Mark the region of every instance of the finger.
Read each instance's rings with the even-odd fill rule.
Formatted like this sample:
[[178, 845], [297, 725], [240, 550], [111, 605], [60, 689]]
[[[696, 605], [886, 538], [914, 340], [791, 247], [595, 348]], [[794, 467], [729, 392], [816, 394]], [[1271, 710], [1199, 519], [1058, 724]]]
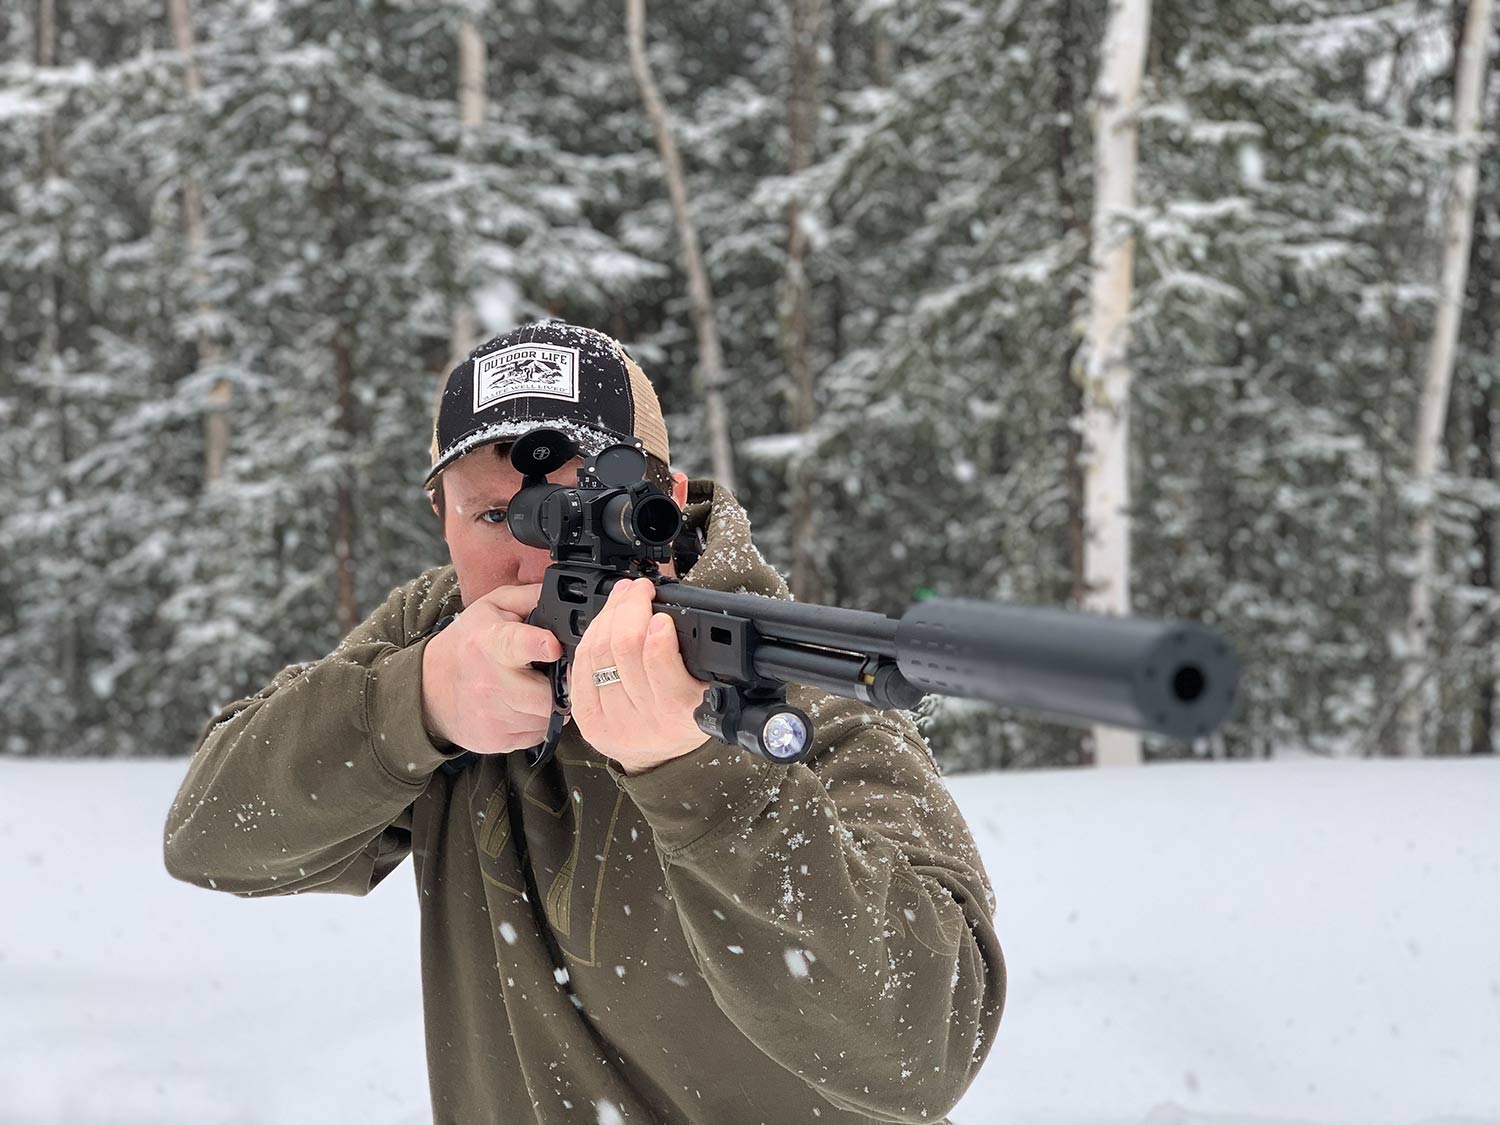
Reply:
[[502, 621], [493, 626], [486, 649], [489, 656], [503, 667], [520, 669], [528, 667], [533, 661], [550, 662], [559, 659], [562, 649], [560, 643], [548, 630], [518, 622]]
[[524, 620], [537, 606], [543, 586], [539, 583], [525, 585], [501, 586], [475, 601], [474, 606], [483, 605], [506, 612]]
[[585, 725], [589, 725], [594, 717], [600, 714], [599, 689], [593, 682], [591, 668], [576, 658], [569, 667], [569, 689], [571, 718], [575, 720], [581, 715]]
[[573, 668], [582, 698], [573, 698], [573, 711], [582, 713], [587, 725], [593, 720], [608, 720], [612, 712], [605, 702], [606, 696], [617, 688], [619, 684], [610, 684], [601, 688], [594, 680], [592, 673], [612, 665], [610, 637], [613, 628], [618, 605], [629, 589], [629, 580], [621, 580], [612, 586], [604, 606], [586, 627], [573, 661]]
[[[524, 622], [535, 607], [541, 590], [540, 583], [523, 586], [502, 586], [478, 600], [463, 612], [477, 617], [483, 622], [492, 626], [497, 623]], [[562, 650], [560, 643], [543, 646], [543, 655], [527, 659], [550, 662], [559, 658]]]
[[621, 614], [628, 601], [631, 582], [626, 580], [617, 583], [612, 589], [605, 609], [589, 627], [593, 634], [591, 652], [587, 659], [580, 662], [582, 676], [594, 700], [595, 715], [614, 728], [627, 728], [638, 720], [628, 692], [619, 680], [599, 686], [592, 675], [611, 667], [619, 669], [614, 650], [614, 637], [621, 621]]
[[511, 670], [505, 674], [493, 705], [501, 711], [501, 722], [516, 722], [509, 714], [516, 713], [530, 717], [550, 716], [553, 708], [552, 690], [549, 679], [541, 673], [528, 669]]
[[603, 605], [587, 623], [574, 650], [573, 664], [591, 671], [609, 663], [608, 640], [612, 617], [611, 608], [629, 582], [616, 582], [606, 597]]
[[649, 623], [654, 586], [649, 579], [640, 579], [631, 583], [614, 608], [614, 618], [609, 635], [609, 660], [619, 670], [620, 682], [612, 687], [620, 689], [600, 695], [606, 714], [632, 718], [631, 711], [647, 716], [654, 708], [651, 684], [647, 677], [644, 664], [646, 630]]
[[604, 693], [617, 688], [619, 684], [611, 684], [602, 689], [594, 682], [593, 673], [611, 663], [609, 636], [613, 627], [615, 608], [629, 588], [629, 582], [622, 580], [612, 586], [604, 606], [587, 625], [576, 649], [570, 669], [570, 695], [572, 712], [582, 717], [585, 725], [590, 725], [593, 719], [607, 717], [603, 701]]
[[690, 707], [696, 708], [710, 684], [692, 675], [682, 659], [677, 634], [669, 613], [657, 613], [652, 616], [645, 643], [645, 668], [657, 705], [663, 709], [673, 711]]
[[547, 726], [537, 724], [530, 726], [514, 727], [496, 732], [487, 745], [476, 747], [467, 747], [482, 753], [489, 753], [493, 754], [508, 753], [540, 743], [545, 737]]
[[498, 621], [524, 621], [525, 617], [499, 607], [481, 602], [476, 602], [462, 612], [471, 615], [477, 620], [486, 620], [491, 623]]
[[505, 744], [513, 748], [518, 748], [535, 745], [545, 738], [548, 728], [548, 723], [537, 723], [520, 726], [508, 732], [505, 738]]

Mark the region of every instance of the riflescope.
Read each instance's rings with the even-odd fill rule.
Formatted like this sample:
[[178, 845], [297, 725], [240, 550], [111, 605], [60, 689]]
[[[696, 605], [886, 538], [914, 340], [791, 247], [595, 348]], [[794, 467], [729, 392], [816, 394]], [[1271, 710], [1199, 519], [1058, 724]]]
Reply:
[[573, 441], [562, 431], [545, 428], [529, 431], [511, 446], [511, 464], [523, 477], [523, 485], [508, 504], [507, 519], [512, 532], [521, 543], [551, 552], [557, 561], [591, 561], [599, 565], [626, 564], [634, 558], [668, 558], [670, 546], [681, 529], [681, 515], [671, 498], [643, 479], [647, 464], [645, 454], [638, 445], [614, 445], [585, 460], [575, 487], [555, 484], [545, 479], [577, 455]]

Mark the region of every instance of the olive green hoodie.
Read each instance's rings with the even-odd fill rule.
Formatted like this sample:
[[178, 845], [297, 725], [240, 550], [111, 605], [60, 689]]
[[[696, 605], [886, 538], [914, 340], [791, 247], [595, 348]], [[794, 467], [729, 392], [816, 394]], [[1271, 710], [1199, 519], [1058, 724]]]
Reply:
[[[1005, 972], [992, 921], [993, 897], [972, 838], [915, 727], [903, 716], [798, 687], [790, 695], [817, 723], [815, 754], [802, 765], [778, 766], [718, 742], [630, 778], [568, 728], [554, 762], [533, 772], [520, 754], [480, 756], [434, 745], [421, 723], [421, 665], [425, 640], [438, 620], [461, 604], [452, 568], [444, 566], [398, 589], [326, 659], [284, 669], [264, 691], [226, 707], [208, 727], [166, 821], [165, 863], [176, 878], [249, 897], [319, 891], [363, 895], [412, 854], [417, 887], [429, 1075], [435, 1123], [739, 1123], [940, 1121], [966, 1090], [991, 1046], [1003, 1006]], [[709, 482], [693, 483], [687, 517], [707, 529], [705, 552], [684, 579], [691, 585], [787, 597], [785, 585], [752, 545], [744, 510]]]

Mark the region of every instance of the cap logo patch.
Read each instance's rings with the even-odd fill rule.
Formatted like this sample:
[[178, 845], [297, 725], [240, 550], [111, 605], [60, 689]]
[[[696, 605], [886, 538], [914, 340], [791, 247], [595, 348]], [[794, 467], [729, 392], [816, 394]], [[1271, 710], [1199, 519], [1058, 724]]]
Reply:
[[578, 378], [579, 349], [540, 344], [520, 344], [501, 349], [474, 360], [474, 413], [479, 412], [500, 402], [521, 397], [539, 397], [574, 402], [579, 400]]

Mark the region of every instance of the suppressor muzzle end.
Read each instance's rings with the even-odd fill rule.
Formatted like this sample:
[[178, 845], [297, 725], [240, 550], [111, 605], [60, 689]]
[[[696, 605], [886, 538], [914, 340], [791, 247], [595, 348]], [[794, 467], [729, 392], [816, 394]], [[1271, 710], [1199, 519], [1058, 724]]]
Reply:
[[1226, 720], [1235, 702], [1240, 672], [1239, 662], [1220, 636], [1204, 626], [1173, 622], [1166, 633], [1147, 651], [1134, 689], [1138, 708], [1145, 721], [1141, 728], [1186, 742], [1208, 736]]
[[1225, 721], [1235, 701], [1240, 671], [1237, 658], [1222, 636], [1207, 626], [1178, 621], [1078, 613], [1053, 608], [951, 599], [935, 599], [918, 603], [901, 618], [896, 631], [897, 662], [903, 675], [916, 687], [945, 694], [983, 700], [1049, 716], [1078, 725], [1104, 724], [1189, 740], [1209, 735]]

